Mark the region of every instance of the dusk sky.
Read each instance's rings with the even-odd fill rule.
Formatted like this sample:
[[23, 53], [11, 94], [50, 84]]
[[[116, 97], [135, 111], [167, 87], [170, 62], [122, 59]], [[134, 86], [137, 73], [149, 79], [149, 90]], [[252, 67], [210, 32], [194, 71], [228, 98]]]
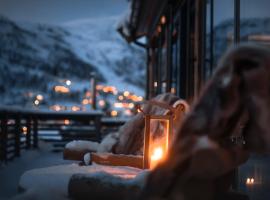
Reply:
[[46, 23], [53, 24], [60, 24], [75, 20], [87, 18], [105, 17], [112, 16], [121, 15], [128, 8], [128, 4], [127, 0], [0, 0], [0, 14], [5, 16], [13, 20], [36, 22]]

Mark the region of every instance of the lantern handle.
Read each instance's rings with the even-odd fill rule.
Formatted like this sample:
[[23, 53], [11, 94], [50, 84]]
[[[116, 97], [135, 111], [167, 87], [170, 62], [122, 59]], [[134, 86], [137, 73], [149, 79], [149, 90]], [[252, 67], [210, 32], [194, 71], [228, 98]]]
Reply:
[[[172, 113], [170, 114], [174, 115], [175, 109], [174, 107], [162, 102], [154, 100], [150, 100], [148, 101], [144, 101], [143, 104], [146, 104], [155, 105], [168, 110], [171, 111], [168, 113]], [[139, 105], [138, 104], [137, 109], [145, 115], [146, 115], [146, 114], [141, 107], [141, 105]]]

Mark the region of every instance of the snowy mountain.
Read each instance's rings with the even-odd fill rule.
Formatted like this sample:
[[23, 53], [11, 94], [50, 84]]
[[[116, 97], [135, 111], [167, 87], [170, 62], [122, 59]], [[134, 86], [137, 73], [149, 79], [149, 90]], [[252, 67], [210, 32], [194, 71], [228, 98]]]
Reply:
[[[143, 92], [145, 77], [145, 55], [144, 50], [127, 44], [114, 29], [118, 19], [116, 18], [77, 21], [62, 26], [58, 26], [39, 24], [21, 23], [12, 21], [0, 15], [0, 89], [1, 104], [20, 105], [24, 105], [27, 103], [28, 93], [42, 93], [49, 102], [52, 101], [50, 93], [53, 86], [58, 85], [66, 79], [72, 80], [73, 85], [71, 89], [78, 91], [85, 91], [89, 86], [90, 73], [95, 72], [100, 84], [116, 86], [118, 90], [128, 90], [142, 96]], [[81, 101], [80, 97], [75, 97], [73, 101]]]

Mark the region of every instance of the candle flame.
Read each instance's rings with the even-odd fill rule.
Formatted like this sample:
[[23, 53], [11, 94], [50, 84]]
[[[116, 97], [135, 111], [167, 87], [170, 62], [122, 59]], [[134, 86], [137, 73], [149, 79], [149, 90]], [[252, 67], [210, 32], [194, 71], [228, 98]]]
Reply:
[[163, 149], [160, 147], [156, 147], [158, 148], [155, 148], [152, 155], [151, 156], [151, 160], [156, 161], [162, 159], [163, 155]]

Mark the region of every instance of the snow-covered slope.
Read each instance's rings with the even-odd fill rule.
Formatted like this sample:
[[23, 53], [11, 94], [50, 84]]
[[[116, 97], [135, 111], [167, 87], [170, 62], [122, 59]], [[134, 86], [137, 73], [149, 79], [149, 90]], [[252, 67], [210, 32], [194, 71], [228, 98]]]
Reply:
[[[25, 105], [27, 101], [26, 92], [41, 93], [46, 96], [52, 90], [52, 86], [60, 83], [66, 79], [72, 80], [73, 86], [78, 90], [82, 91], [89, 87], [89, 78], [91, 72], [95, 72], [101, 84], [116, 86], [120, 90], [128, 89], [133, 92], [139, 95], [143, 95], [145, 63], [144, 50], [139, 48], [128, 45], [117, 33], [114, 25], [117, 21], [117, 18], [102, 19], [94, 20], [84, 20], [71, 23], [67, 25], [59, 26], [15, 22], [0, 16], [0, 90], [1, 104], [10, 104]], [[46, 98], [50, 101], [49, 97]]]

